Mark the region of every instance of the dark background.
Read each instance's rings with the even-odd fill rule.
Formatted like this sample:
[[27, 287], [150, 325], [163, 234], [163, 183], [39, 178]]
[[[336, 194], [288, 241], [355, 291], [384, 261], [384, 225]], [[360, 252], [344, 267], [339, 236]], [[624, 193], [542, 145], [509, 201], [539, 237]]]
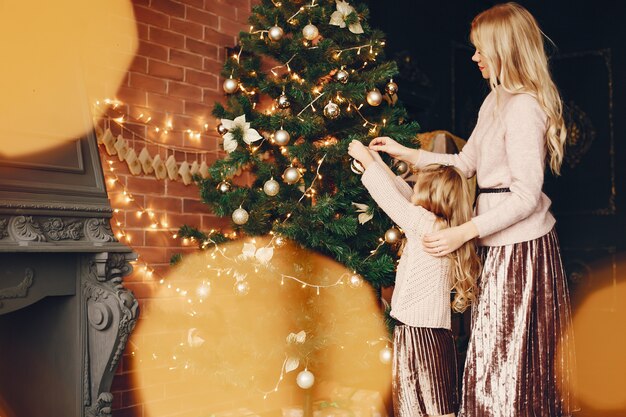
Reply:
[[[544, 190], [552, 200], [565, 263], [573, 286], [588, 280], [592, 264], [602, 260], [617, 262], [620, 254], [626, 249], [626, 220], [623, 208], [626, 203], [624, 191], [626, 142], [626, 92], [624, 76], [626, 72], [626, 2], [619, 0], [584, 1], [580, 0], [520, 0], [520, 4], [527, 8], [537, 19], [543, 31], [555, 43], [546, 47], [551, 59], [551, 68], [568, 110], [574, 110], [574, 119], [581, 135], [568, 148], [568, 163], [564, 164], [562, 176], [557, 179], [548, 174]], [[471, 58], [473, 48], [469, 41], [470, 23], [476, 14], [501, 1], [421, 1], [407, 0], [381, 1], [369, 0], [371, 25], [384, 31], [387, 36], [386, 56], [398, 62], [401, 72], [397, 80], [400, 88], [399, 96], [423, 131], [445, 129], [463, 138], [468, 138], [474, 125], [478, 109], [489, 89]], [[615, 278], [625, 275], [617, 270]]]

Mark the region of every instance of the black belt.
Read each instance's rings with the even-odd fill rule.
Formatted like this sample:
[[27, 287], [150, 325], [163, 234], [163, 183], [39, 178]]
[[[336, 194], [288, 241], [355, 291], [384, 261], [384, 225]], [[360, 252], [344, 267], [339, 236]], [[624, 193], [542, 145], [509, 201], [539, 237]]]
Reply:
[[477, 187], [477, 196], [478, 194], [487, 193], [500, 193], [511, 192], [510, 188], [483, 188]]

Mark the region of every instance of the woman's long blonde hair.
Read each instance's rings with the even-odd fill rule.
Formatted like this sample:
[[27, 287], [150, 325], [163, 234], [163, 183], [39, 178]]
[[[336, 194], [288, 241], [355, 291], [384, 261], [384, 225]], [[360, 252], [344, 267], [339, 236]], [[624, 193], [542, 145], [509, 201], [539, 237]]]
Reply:
[[[471, 193], [468, 181], [461, 172], [452, 166], [430, 165], [416, 171], [416, 182], [413, 195], [411, 200], [413, 204], [420, 205], [437, 216], [436, 228], [442, 229], [461, 225], [470, 220], [473, 213]], [[453, 309], [458, 312], [463, 312], [475, 299], [475, 280], [480, 271], [480, 261], [476, 253], [475, 245], [472, 240], [463, 244], [460, 248], [448, 255], [452, 262], [452, 277], [454, 297], [452, 304]]]
[[472, 22], [470, 36], [471, 41], [478, 51], [490, 70], [490, 85], [493, 90], [499, 85], [509, 93], [527, 93], [536, 98], [548, 117], [548, 129], [546, 134], [547, 148], [553, 173], [559, 176], [564, 153], [564, 146], [566, 138], [566, 130], [563, 118], [562, 100], [549, 72], [548, 61], [544, 48], [543, 35], [535, 19], [525, 8], [514, 2], [496, 5], [476, 16]]

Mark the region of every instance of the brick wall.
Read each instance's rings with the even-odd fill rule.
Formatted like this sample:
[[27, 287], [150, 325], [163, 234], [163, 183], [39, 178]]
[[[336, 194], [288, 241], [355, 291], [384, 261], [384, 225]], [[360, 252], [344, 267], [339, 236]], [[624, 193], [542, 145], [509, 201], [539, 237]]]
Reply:
[[[211, 114], [214, 102], [223, 100], [220, 73], [225, 57], [226, 47], [235, 46], [238, 32], [247, 29], [246, 22], [250, 12], [250, 0], [133, 0], [140, 46], [116, 98], [124, 103], [122, 111], [134, 117], [139, 115], [150, 116], [152, 126], [162, 126], [170, 119], [175, 131], [157, 138], [153, 129], [140, 123], [126, 124], [125, 138], [132, 139], [131, 130], [137, 135], [130, 143], [138, 153], [146, 145], [139, 137], [154, 139], [170, 145], [196, 148], [211, 151], [207, 158], [208, 163], [220, 156], [218, 136], [214, 129], [216, 122]], [[213, 217], [199, 201], [198, 188], [193, 185], [185, 186], [181, 182], [156, 179], [152, 176], [131, 176], [126, 165], [103, 153], [104, 167], [108, 166], [110, 160], [121, 183], [133, 196], [137, 204], [124, 203], [121, 184], [110, 186], [109, 193], [113, 208], [119, 209], [117, 219], [131, 238], [130, 247], [156, 272], [152, 277], [138, 271], [125, 280], [126, 287], [132, 290], [140, 302], [141, 314], [138, 326], [149, 314], [159, 277], [167, 273], [169, 259], [173, 253], [190, 251], [171, 235], [182, 224], [195, 225], [205, 230], [222, 226], [226, 223]], [[144, 417], [144, 410], [139, 393], [141, 386], [133, 378], [132, 348], [141, 345], [141, 341], [131, 338], [112, 385], [114, 396], [114, 416], [119, 417]], [[155, 231], [151, 230], [148, 216], [136, 217], [137, 205], [151, 210], [169, 226]], [[210, 127], [200, 140], [187, 138], [183, 130], [202, 131], [205, 123]], [[151, 145], [147, 147], [153, 155], [159, 152], [163, 158], [168, 152]], [[181, 161], [191, 157], [177, 152], [174, 156]], [[113, 132], [116, 136], [120, 129], [112, 124]]]

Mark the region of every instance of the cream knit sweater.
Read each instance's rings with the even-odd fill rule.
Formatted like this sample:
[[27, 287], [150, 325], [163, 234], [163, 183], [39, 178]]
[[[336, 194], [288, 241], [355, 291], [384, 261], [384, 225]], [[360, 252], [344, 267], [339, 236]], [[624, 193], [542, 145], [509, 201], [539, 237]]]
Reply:
[[391, 315], [405, 324], [417, 327], [442, 328], [451, 329], [451, 316], [450, 295], [451, 289], [450, 260], [446, 257], [434, 257], [423, 251], [422, 236], [434, 230], [435, 215], [420, 206], [413, 205], [409, 200], [413, 192], [410, 186], [399, 177], [392, 178], [384, 168], [376, 162], [371, 162], [362, 176], [362, 182], [376, 202], [395, 223], [403, 229], [407, 242], [397, 268], [396, 281], [391, 303]]
[[549, 211], [551, 200], [542, 192], [546, 155], [546, 143], [547, 117], [536, 99], [528, 94], [511, 94], [499, 87], [487, 96], [480, 109], [476, 127], [460, 153], [451, 155], [421, 151], [417, 166], [421, 167], [433, 163], [453, 165], [461, 170], [468, 178], [476, 174], [479, 188], [510, 188], [511, 192], [503, 193], [480, 194], [477, 201], [475, 216], [472, 220], [479, 232], [479, 246], [501, 246], [535, 239], [549, 233], [556, 221]]

